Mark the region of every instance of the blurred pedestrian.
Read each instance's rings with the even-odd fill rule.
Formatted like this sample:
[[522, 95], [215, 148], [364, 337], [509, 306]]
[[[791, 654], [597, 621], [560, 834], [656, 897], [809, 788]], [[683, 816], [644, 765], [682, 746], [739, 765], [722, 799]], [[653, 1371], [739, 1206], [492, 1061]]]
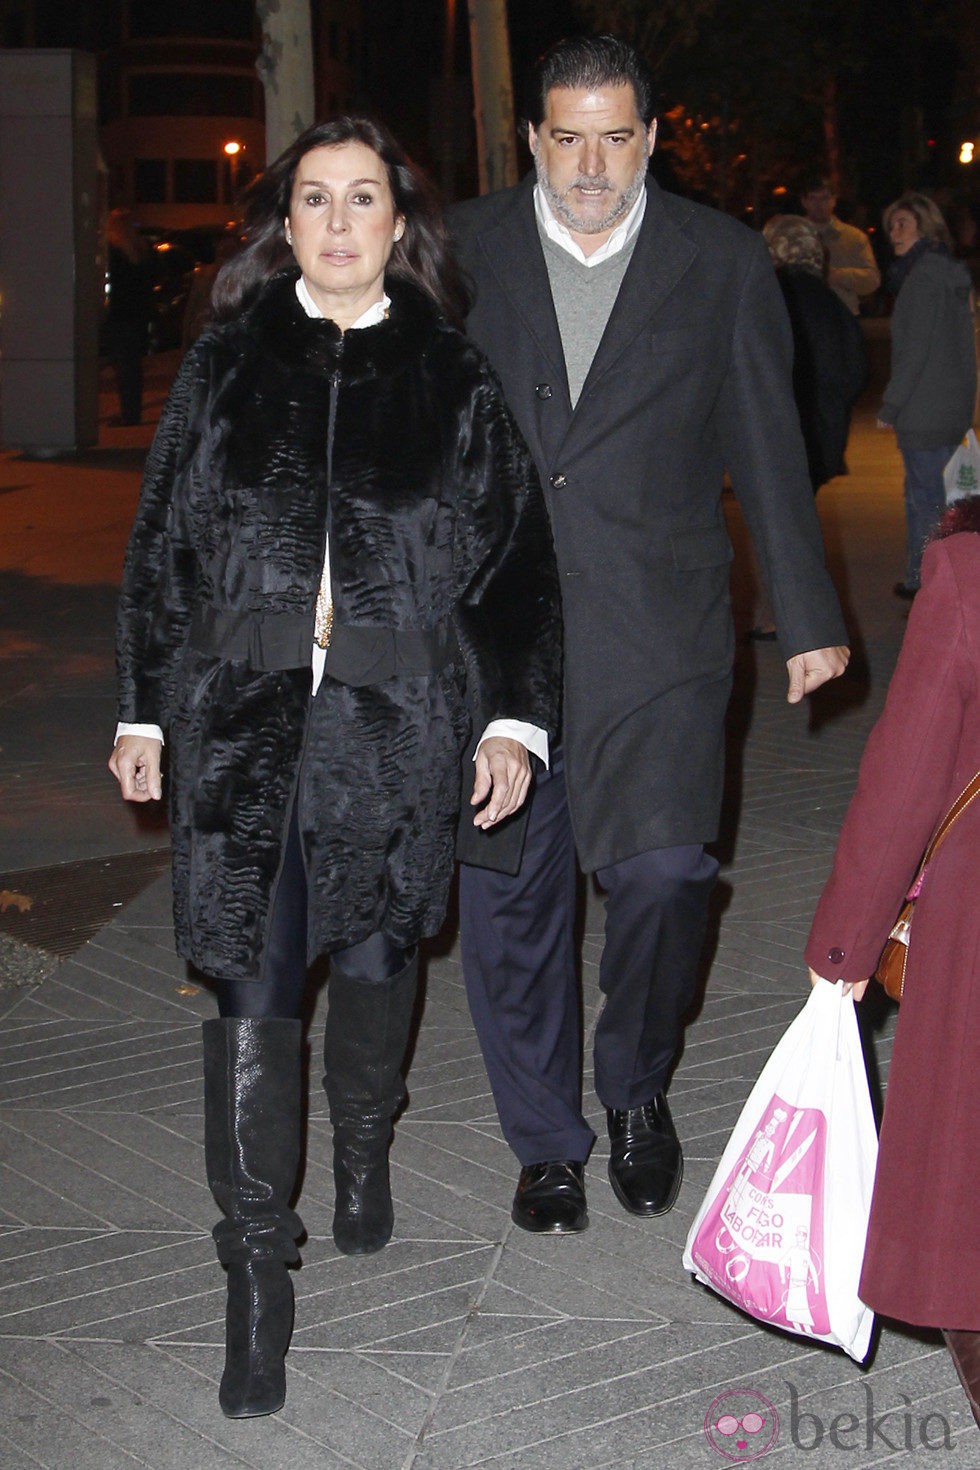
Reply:
[[[778, 215], [769, 220], [763, 230], [790, 320], [793, 336], [793, 390], [802, 430], [811, 485], [814, 495], [824, 483], [847, 470], [844, 459], [853, 405], [866, 384], [868, 373], [867, 358], [859, 321], [825, 281], [826, 253], [815, 225], [800, 215]], [[748, 639], [758, 641], [776, 640], [775, 618], [756, 553], [750, 540], [756, 606]]]
[[152, 256], [146, 241], [139, 233], [129, 209], [117, 208], [110, 212], [107, 227], [107, 299], [104, 332], [105, 349], [114, 369], [119, 400], [119, 422], [126, 426], [141, 423], [143, 390], [142, 359], [147, 349], [148, 330], [153, 306], [153, 277]]
[[792, 324], [794, 347], [793, 385], [805, 443], [813, 493], [829, 480], [847, 471], [844, 457], [854, 404], [868, 382], [868, 362], [863, 337], [857, 320], [825, 280], [826, 256], [819, 232], [811, 222], [797, 215], [782, 215], [768, 221], [763, 231]]
[[970, 271], [975, 293], [980, 289], [980, 205], [974, 205], [968, 201], [960, 204], [954, 210], [951, 221], [955, 256], [965, 264]]
[[224, 263], [232, 257], [241, 246], [242, 240], [238, 232], [234, 231], [220, 237], [215, 246], [214, 259], [209, 262], [199, 262], [194, 268], [183, 313], [181, 333], [181, 347], [185, 353], [213, 318], [212, 293], [217, 277]]
[[887, 207], [882, 218], [896, 257], [887, 274], [887, 287], [896, 297], [891, 323], [891, 372], [878, 415], [878, 427], [895, 429], [903, 463], [908, 556], [904, 578], [894, 589], [897, 596], [911, 599], [919, 588], [922, 548], [946, 506], [942, 471], [972, 423], [977, 389], [977, 370], [971, 278], [966, 266], [952, 257], [950, 232], [936, 203], [923, 194], [906, 193]]
[[[980, 1064], [980, 906], [975, 899], [980, 830], [980, 799], [962, 811], [929, 862], [914, 909], [903, 992], [889, 1074], [868, 1236], [859, 1290], [863, 1302], [892, 1318], [941, 1329], [980, 1425], [980, 1247], [977, 1240], [977, 1209], [980, 1198], [980, 1111], [975, 1103]], [[980, 769], [980, 495], [959, 501], [945, 513], [923, 559], [922, 590], [914, 605], [883, 713], [870, 735], [835, 853], [833, 869], [818, 905], [805, 952], [813, 983], [843, 980], [860, 1000], [935, 829]]]
[[802, 189], [801, 202], [805, 215], [817, 229], [827, 254], [827, 281], [852, 313], [858, 315], [860, 298], [871, 295], [881, 285], [881, 278], [868, 237], [862, 230], [839, 219], [834, 213], [837, 202], [836, 193], [827, 177], [818, 176], [811, 179]]
[[127, 800], [159, 798], [162, 735], [168, 744], [177, 950], [213, 980], [220, 1016], [204, 1022], [205, 1165], [222, 1217], [213, 1234], [227, 1270], [226, 1362], [218, 1400], [230, 1418], [274, 1413], [283, 1403], [300, 1219], [290, 1207], [301, 1156], [301, 1011], [309, 961], [331, 954], [323, 1073], [333, 1131], [334, 1242], [344, 1254], [368, 1254], [386, 1245], [394, 1223], [387, 1157], [416, 997], [419, 940], [442, 926], [453, 869], [464, 749], [483, 730], [470, 779], [480, 829], [502, 822], [521, 805], [530, 784], [529, 742], [546, 743], [558, 717], [560, 646], [557, 576], [542, 493], [532, 462], [481, 352], [454, 327], [464, 302], [431, 190], [387, 131], [367, 118], [341, 117], [306, 130], [253, 184], [246, 208], [247, 244], [225, 267], [215, 292], [216, 321], [186, 354], [151, 449], [125, 568], [119, 618], [120, 725], [110, 765]]

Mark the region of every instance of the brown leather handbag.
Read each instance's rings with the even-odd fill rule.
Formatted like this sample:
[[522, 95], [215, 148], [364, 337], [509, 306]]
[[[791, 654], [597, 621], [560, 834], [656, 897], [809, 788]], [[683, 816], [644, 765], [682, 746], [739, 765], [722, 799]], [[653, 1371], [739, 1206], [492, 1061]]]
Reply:
[[883, 986], [890, 998], [899, 1003], [903, 995], [911, 925], [916, 900], [919, 895], [928, 864], [955, 821], [980, 793], [980, 772], [978, 772], [952, 805], [930, 841], [894, 926], [883, 948], [874, 976]]

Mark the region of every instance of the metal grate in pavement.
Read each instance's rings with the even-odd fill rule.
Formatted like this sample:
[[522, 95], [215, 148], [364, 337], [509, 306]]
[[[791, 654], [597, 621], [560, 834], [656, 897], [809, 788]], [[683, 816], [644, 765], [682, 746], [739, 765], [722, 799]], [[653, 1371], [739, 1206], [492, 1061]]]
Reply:
[[0, 933], [61, 958], [73, 954], [170, 866], [169, 847], [77, 861], [0, 875]]

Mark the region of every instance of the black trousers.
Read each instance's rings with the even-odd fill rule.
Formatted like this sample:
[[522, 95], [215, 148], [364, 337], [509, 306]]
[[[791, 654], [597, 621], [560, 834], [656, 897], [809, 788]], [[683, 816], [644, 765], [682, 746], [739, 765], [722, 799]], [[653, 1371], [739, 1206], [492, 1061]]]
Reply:
[[[221, 1017], [291, 1019], [299, 1018], [307, 976], [307, 947], [308, 887], [295, 803], [290, 818], [281, 872], [273, 900], [262, 973], [255, 981], [217, 979], [214, 986]], [[377, 983], [390, 979], [405, 967], [414, 952], [394, 945], [384, 934], [377, 932], [357, 944], [332, 952], [332, 963], [348, 979], [365, 983]]]
[[[463, 864], [460, 872], [460, 919], [462, 954], [467, 992], [503, 1131], [522, 1165], [552, 1160], [585, 1160], [596, 1137], [582, 1114], [580, 1001], [573, 939], [576, 898], [576, 859], [560, 752], [550, 771], [537, 777], [521, 869], [514, 877]], [[710, 897], [719, 865], [698, 845], [650, 850], [598, 871], [596, 876], [607, 894], [605, 940], [598, 981], [606, 999], [594, 1033], [595, 1090], [606, 1108], [624, 1109], [642, 1105], [664, 1086], [682, 1034], [681, 1018], [694, 997]]]
[[106, 348], [115, 373], [120, 409], [120, 418], [124, 424], [140, 423], [143, 394], [143, 356], [146, 346], [147, 323], [142, 319], [138, 321], [109, 321], [106, 330]]

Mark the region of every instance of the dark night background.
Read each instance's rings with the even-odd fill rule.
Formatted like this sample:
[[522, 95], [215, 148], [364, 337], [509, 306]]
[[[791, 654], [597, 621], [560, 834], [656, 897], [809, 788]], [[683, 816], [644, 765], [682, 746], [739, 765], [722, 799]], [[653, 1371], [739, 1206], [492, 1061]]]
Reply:
[[[696, 195], [756, 222], [793, 203], [794, 192], [808, 172], [837, 172], [843, 215], [873, 226], [883, 205], [911, 186], [933, 192], [953, 222], [972, 219], [980, 201], [980, 164], [959, 164], [959, 144], [980, 134], [980, 42], [973, 0], [735, 0], [624, 0], [590, 4], [568, 0], [511, 0], [508, 10], [515, 91], [520, 105], [521, 81], [534, 57], [561, 35], [604, 25], [642, 44], [657, 23], [656, 43], [649, 52], [661, 98], [660, 134], [653, 170], [666, 186]], [[413, 150], [438, 177], [446, 0], [371, 0], [365, 44], [364, 99], [393, 123]], [[455, 132], [461, 146], [454, 179], [441, 178], [445, 193], [463, 195], [476, 191], [468, 78], [468, 28], [465, 3], [457, 3]], [[692, 42], [684, 27], [700, 9]], [[407, 45], [391, 45], [391, 37], [410, 37]]]
[[[813, 170], [838, 173], [843, 212], [866, 224], [905, 187], [926, 187], [953, 215], [977, 208], [980, 165], [958, 163], [959, 144], [980, 134], [980, 43], [973, 0], [705, 0], [510, 0], [508, 11], [516, 91], [533, 57], [562, 34], [602, 25], [648, 45], [663, 103], [655, 170], [663, 182], [752, 219], [784, 206], [804, 174]], [[381, 115], [452, 196], [475, 192], [476, 178], [469, 72], [468, 18], [466, 0], [363, 0], [363, 4], [330, 9], [360, 27], [350, 86], [353, 101]], [[30, 13], [33, 44], [104, 50], [119, 39], [120, 0], [0, 0], [0, 41], [15, 45], [24, 13]], [[446, 15], [455, 8], [454, 66], [448, 97], [445, 80]], [[245, 0], [213, 0], [205, 8], [209, 25], [243, 6]], [[192, 0], [154, 0], [155, 15], [179, 17]], [[314, 29], [323, 28], [331, 0], [311, 0]]]

